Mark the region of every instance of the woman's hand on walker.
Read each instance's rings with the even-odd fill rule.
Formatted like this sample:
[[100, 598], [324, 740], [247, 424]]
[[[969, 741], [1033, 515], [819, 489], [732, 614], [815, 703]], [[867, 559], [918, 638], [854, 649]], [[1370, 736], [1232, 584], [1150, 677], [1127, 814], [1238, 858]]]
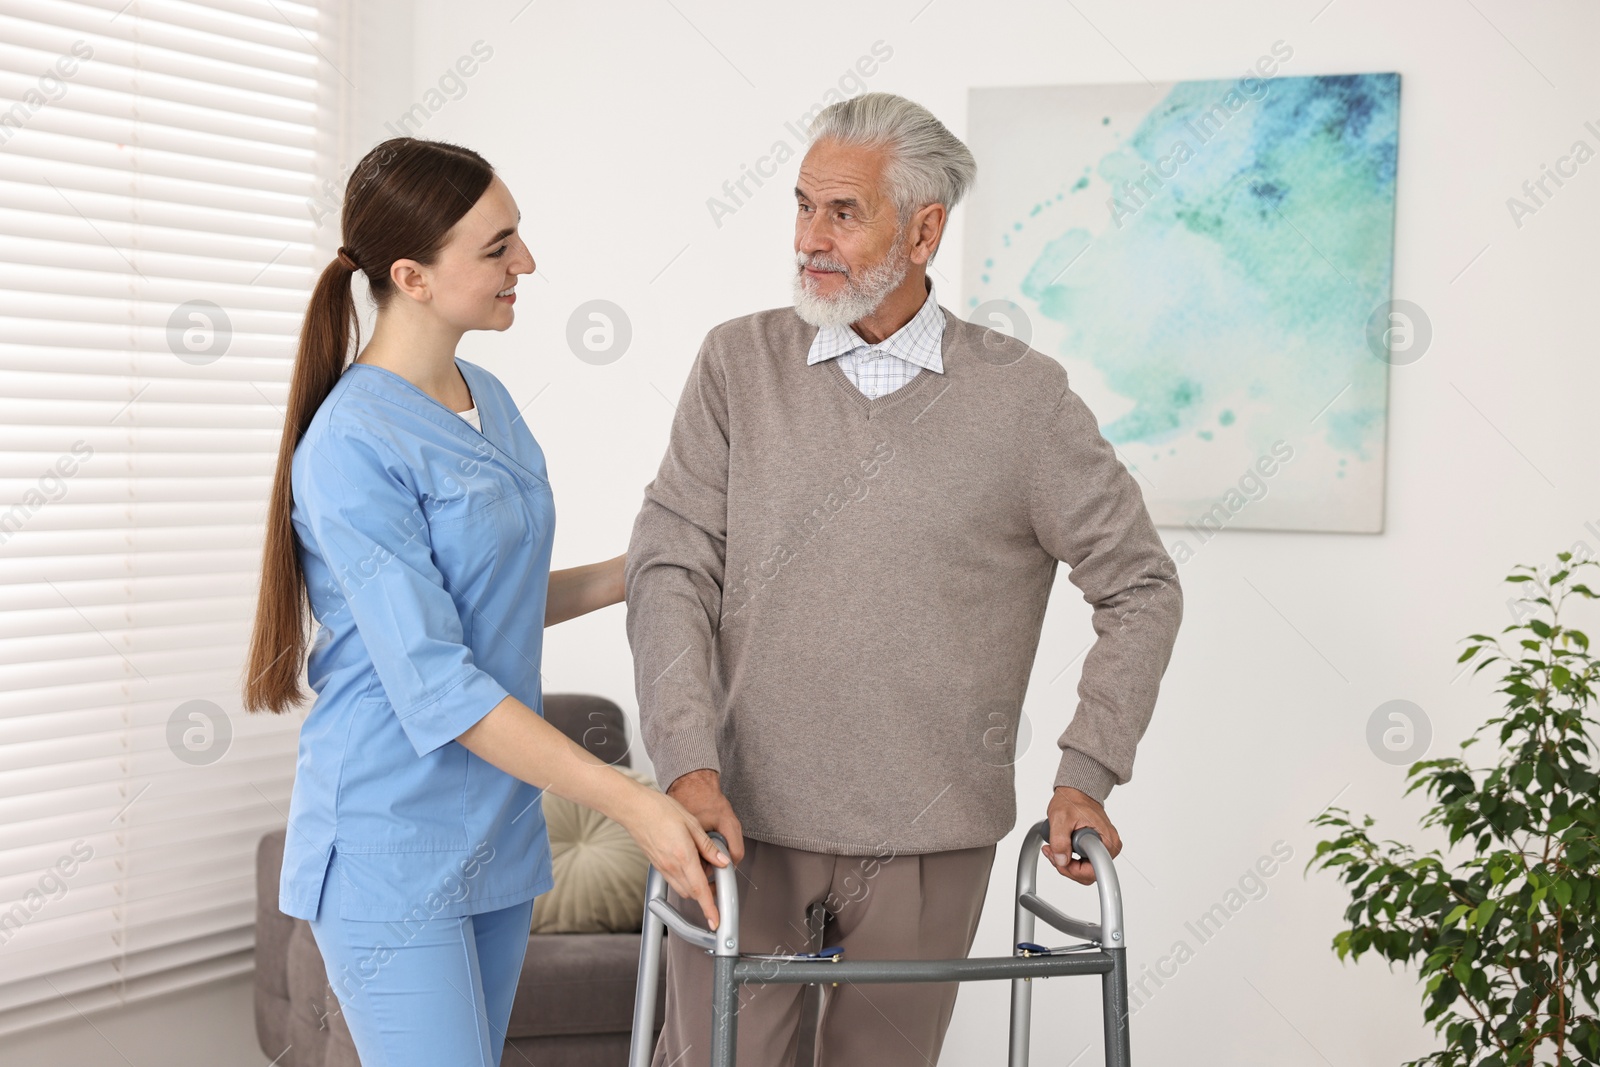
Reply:
[[696, 818], [674, 799], [621, 774], [569, 738], [516, 697], [507, 695], [490, 712], [455, 738], [464, 747], [507, 774], [598, 811], [622, 825], [646, 853], [647, 858], [680, 896], [698, 902], [714, 930], [719, 915], [703, 864], [725, 866], [731, 861], [716, 847]]
[[676, 893], [699, 904], [710, 929], [716, 929], [720, 920], [714, 893], [707, 878], [705, 863], [717, 867], [726, 866], [730, 861], [701, 827], [697, 819], [675, 800], [653, 789], [641, 786], [638, 812], [624, 824], [651, 862]]

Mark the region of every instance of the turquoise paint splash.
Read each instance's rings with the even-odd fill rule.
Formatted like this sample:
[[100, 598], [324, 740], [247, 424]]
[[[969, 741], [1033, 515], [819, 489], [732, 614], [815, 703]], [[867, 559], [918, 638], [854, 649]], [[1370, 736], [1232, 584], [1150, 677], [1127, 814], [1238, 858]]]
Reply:
[[[1095, 364], [1112, 388], [1135, 403], [1133, 409], [1102, 428], [1112, 442], [1156, 444], [1182, 436], [1194, 441], [1200, 426], [1230, 425], [1239, 396], [1265, 402], [1308, 432], [1321, 432], [1333, 448], [1366, 460], [1382, 439], [1387, 401], [1386, 366], [1365, 347], [1366, 319], [1390, 295], [1399, 87], [1398, 74], [1272, 78], [1254, 99], [1244, 98], [1231, 80], [1179, 83], [1120, 146], [1100, 160], [1094, 171], [1116, 192], [1125, 217], [1099, 234], [1073, 227], [1046, 243], [1020, 286], [1044, 316], [1067, 326], [1060, 354]], [[1310, 419], [1347, 385], [1349, 390], [1309, 429]], [[1160, 166], [1170, 175], [1159, 188], [1147, 177]]]

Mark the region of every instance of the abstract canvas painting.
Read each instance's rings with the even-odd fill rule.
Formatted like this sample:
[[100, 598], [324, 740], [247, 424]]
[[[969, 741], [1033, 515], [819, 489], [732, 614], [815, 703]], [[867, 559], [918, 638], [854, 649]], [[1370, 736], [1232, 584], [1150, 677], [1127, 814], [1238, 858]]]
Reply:
[[1017, 335], [1061, 362], [1141, 488], [1156, 523], [1183, 529], [1191, 550], [1225, 528], [1373, 532], [1382, 531], [1388, 379], [1396, 331], [1419, 328], [1391, 298], [1400, 76], [1374, 73], [1143, 84], [972, 89], [968, 141], [980, 164], [964, 234], [964, 317]]

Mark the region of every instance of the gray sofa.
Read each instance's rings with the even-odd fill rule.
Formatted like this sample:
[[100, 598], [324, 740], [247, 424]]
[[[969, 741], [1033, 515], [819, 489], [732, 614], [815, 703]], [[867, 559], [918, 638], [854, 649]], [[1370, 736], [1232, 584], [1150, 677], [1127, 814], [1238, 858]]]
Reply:
[[[503, 1063], [506, 1067], [626, 1067], [639, 953], [638, 933], [531, 935], [510, 1021]], [[307, 922], [284, 915], [277, 906], [285, 828], [263, 836], [257, 853], [257, 885], [255, 1013], [259, 1046], [276, 1067], [359, 1067], [360, 1063]], [[630, 765], [625, 717], [617, 705], [601, 697], [578, 694], [551, 694], [544, 697], [546, 718], [605, 762]], [[658, 999], [657, 1028], [664, 1013]]]

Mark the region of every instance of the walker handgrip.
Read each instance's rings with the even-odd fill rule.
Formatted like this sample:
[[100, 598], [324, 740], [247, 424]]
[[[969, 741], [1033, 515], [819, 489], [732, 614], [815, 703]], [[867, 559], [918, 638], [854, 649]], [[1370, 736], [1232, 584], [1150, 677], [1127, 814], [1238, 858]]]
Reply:
[[[715, 931], [693, 924], [664, 899], [648, 899], [646, 905], [648, 911], [658, 917], [671, 931], [684, 940], [716, 955], [737, 955], [737, 929], [738, 915], [736, 877], [726, 839], [717, 831], [708, 835], [730, 862], [727, 866], [714, 868], [714, 885], [721, 924]], [[730, 935], [733, 940], [732, 952], [725, 943]]]
[[1118, 876], [1110, 854], [1097, 831], [1090, 827], [1080, 827], [1072, 836], [1073, 851], [1088, 860], [1095, 874], [1095, 883], [1099, 891], [1101, 940], [1104, 946], [1117, 948], [1124, 947], [1123, 911]]
[[[1100, 907], [1098, 940], [1108, 948], [1125, 947], [1122, 904], [1118, 876], [1110, 855], [1097, 831], [1091, 827], [1079, 827], [1072, 836], [1072, 850], [1089, 862], [1094, 872]], [[1037, 882], [1037, 867], [1041, 847], [1050, 840], [1049, 820], [1042, 820], [1029, 829], [1019, 860], [1018, 877], [1018, 904], [1024, 896], [1033, 897]], [[1064, 932], [1082, 936], [1082, 929], [1094, 925], [1068, 917], [1044, 904], [1053, 915], [1028, 905], [1045, 903], [1034, 898], [1024, 908]], [[1031, 940], [1031, 930], [1018, 932], [1018, 940]], [[1069, 920], [1077, 929], [1060, 925], [1056, 918]]]
[[719, 922], [710, 951], [716, 956], [739, 956], [739, 902], [737, 886], [737, 875], [726, 839], [720, 832], [712, 832], [708, 835], [729, 860], [729, 864], [714, 869], [714, 876]]

